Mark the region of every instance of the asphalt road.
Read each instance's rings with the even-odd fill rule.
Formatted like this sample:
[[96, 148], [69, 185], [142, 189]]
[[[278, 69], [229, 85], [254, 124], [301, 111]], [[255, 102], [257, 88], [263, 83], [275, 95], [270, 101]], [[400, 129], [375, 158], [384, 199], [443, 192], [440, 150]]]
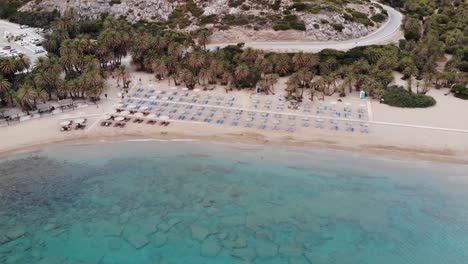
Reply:
[[[35, 50], [43, 47], [38, 47], [29, 43], [25, 46], [21, 46], [21, 41], [16, 42], [14, 41], [9, 42], [5, 37], [7, 33], [11, 33], [14, 35], [27, 34], [27, 36], [23, 39], [28, 42], [32, 38], [37, 38], [42, 42], [43, 38], [40, 34], [35, 33], [33, 28], [27, 28], [21, 29], [20, 25], [3, 20], [0, 20], [0, 50], [3, 50], [3, 47], [10, 46], [30, 58], [32, 65], [36, 61], [38, 57], [46, 55], [46, 52], [38, 54], [35, 53]], [[8, 49], [3, 51], [5, 51], [9, 53]]]
[[[391, 7], [379, 4], [388, 12], [389, 18], [377, 31], [358, 39], [342, 41], [324, 42], [300, 41], [264, 42], [249, 42], [245, 43], [245, 47], [250, 47], [258, 49], [273, 50], [283, 51], [287, 50], [302, 51], [317, 52], [327, 48], [341, 50], [348, 50], [355, 47], [376, 44], [382, 44], [392, 42], [402, 23], [403, 19], [403, 15], [399, 12]], [[219, 44], [213, 44], [207, 45], [207, 48], [212, 50], [218, 48], [222, 48], [228, 45], [234, 45], [238, 43], [223, 43]]]

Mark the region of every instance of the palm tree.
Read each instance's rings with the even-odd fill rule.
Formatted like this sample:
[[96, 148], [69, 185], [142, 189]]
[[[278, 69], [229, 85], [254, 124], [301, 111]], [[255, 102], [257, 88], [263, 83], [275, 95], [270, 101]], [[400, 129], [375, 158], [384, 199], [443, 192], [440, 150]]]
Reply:
[[37, 97], [37, 93], [31, 85], [27, 83], [23, 83], [25, 84], [20, 85], [19, 89], [16, 94], [16, 98], [18, 102], [24, 109], [29, 110], [33, 109], [33, 108], [36, 104]]
[[203, 53], [199, 52], [194, 52], [190, 54], [187, 60], [187, 64], [194, 70], [195, 74], [199, 74], [198, 73], [201, 67], [205, 64], [206, 60], [206, 56]]
[[13, 98], [11, 88], [11, 83], [7, 80], [0, 76], [0, 91], [6, 93], [8, 96], [10, 103], [11, 104], [13, 104]]
[[22, 72], [29, 69], [30, 65], [30, 59], [27, 57], [23, 55], [21, 55], [16, 58], [16, 67], [18, 72]]
[[11, 81], [13, 81], [14, 74], [18, 71], [18, 65], [15, 58], [6, 58], [8, 59], [1, 60], [0, 63], [0, 73], [5, 76]]
[[127, 80], [129, 76], [127, 69], [126, 69], [125, 65], [119, 65], [114, 71], [113, 73], [116, 78], [117, 83], [118, 85], [121, 80], [122, 82], [122, 87], [124, 87]]
[[296, 70], [303, 68], [309, 68], [309, 69], [313, 68], [319, 64], [319, 59], [317, 55], [316, 54], [299, 52], [300, 53], [297, 53], [293, 56], [292, 61]]
[[243, 63], [236, 67], [234, 74], [235, 79], [238, 81], [242, 80], [249, 76], [250, 72], [250, 69], [247, 64]]
[[249, 47], [245, 49], [244, 50], [240, 55], [240, 59], [243, 61], [253, 63], [262, 55], [262, 52], [258, 50], [253, 49]]
[[196, 84], [196, 81], [195, 76], [190, 70], [186, 69], [182, 69], [181, 73], [180, 71], [180, 76], [182, 80], [189, 89], [194, 89]]
[[156, 75], [156, 79], [157, 78], [160, 80], [164, 78], [168, 75], [169, 71], [167, 65], [167, 57], [163, 57], [158, 59], [152, 64], [151, 68], [152, 70]]
[[209, 37], [211, 34], [210, 30], [206, 29], [208, 28], [204, 28], [199, 31], [198, 40], [199, 45], [201, 45], [205, 51], [206, 49], [206, 44], [208, 43], [209, 39]]

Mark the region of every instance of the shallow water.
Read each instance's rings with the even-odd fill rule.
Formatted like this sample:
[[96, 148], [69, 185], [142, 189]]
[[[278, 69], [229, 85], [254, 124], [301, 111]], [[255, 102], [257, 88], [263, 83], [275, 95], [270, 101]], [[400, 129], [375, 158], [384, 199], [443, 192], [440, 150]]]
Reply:
[[388, 160], [343, 152], [290, 149], [280, 150], [276, 147], [231, 146], [198, 142], [115, 142], [86, 145], [53, 147], [37, 152], [13, 156], [0, 162], [0, 263], [149, 263], [195, 264], [202, 263], [378, 263], [382, 264], [407, 263], [468, 263], [468, 167], [425, 162]]

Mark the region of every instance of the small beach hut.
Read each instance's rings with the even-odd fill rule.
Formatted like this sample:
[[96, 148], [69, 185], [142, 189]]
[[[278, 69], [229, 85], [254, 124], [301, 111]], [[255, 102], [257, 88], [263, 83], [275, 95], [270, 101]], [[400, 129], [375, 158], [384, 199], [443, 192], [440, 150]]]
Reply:
[[64, 100], [59, 100], [58, 102], [59, 106], [62, 110], [67, 109], [73, 109], [74, 107], [74, 103], [72, 99], [62, 99]]
[[21, 113], [22, 112], [17, 109], [12, 109], [5, 111], [3, 114], [4, 117], [8, 120], [19, 120], [19, 116]]
[[38, 112], [41, 113], [51, 112], [53, 108], [51, 104], [47, 102], [46, 103], [38, 104], [37, 107]]

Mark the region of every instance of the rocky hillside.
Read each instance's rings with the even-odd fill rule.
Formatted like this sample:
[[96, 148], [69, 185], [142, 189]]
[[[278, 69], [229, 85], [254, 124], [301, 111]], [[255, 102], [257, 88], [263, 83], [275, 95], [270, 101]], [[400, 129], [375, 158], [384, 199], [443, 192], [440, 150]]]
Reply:
[[175, 28], [185, 31], [191, 32], [203, 27], [212, 29], [213, 35], [211, 40], [215, 42], [284, 39], [300, 39], [324, 41], [329, 40], [342, 40], [364, 36], [378, 28], [378, 26], [386, 20], [386, 13], [378, 5], [362, 0], [336, 1], [332, 0], [207, 0], [78, 0], [33, 0], [22, 7], [21, 11], [50, 11], [56, 9], [62, 13], [68, 8], [72, 7], [82, 16], [95, 19], [106, 13], [115, 17], [125, 17], [132, 22], [143, 21], [156, 21], [164, 27]]

